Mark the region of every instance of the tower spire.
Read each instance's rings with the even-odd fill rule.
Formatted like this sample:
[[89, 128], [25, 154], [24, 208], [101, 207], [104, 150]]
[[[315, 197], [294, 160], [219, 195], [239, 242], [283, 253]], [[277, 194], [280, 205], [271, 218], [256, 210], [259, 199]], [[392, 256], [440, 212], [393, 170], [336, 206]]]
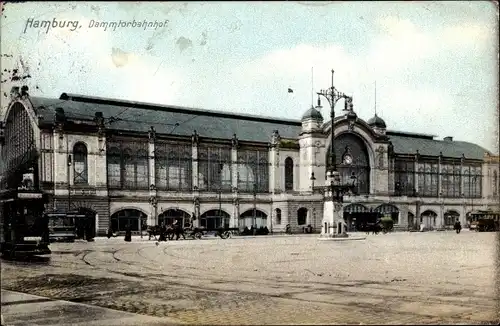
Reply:
[[311, 107], [314, 107], [314, 76], [313, 67], [311, 67], [311, 88], [312, 86], [311, 91]]
[[374, 105], [375, 117], [377, 114], [377, 84], [375, 79], [374, 96]]

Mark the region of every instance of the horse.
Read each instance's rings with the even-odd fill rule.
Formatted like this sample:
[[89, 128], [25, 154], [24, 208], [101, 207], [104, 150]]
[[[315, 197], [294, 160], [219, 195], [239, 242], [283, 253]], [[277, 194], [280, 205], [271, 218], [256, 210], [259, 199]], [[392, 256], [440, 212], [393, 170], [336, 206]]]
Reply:
[[179, 239], [182, 234], [182, 236], [185, 241], [185, 231], [183, 227], [179, 224], [172, 224], [174, 225], [170, 225], [168, 229], [167, 227], [167, 232], [169, 235], [169, 240], [173, 240], [174, 235], [176, 236], [176, 240], [180, 240]]
[[149, 238], [150, 241], [153, 236], [156, 239], [157, 236], [160, 235], [161, 231], [161, 226], [157, 225], [155, 226], [148, 226], [147, 231]]

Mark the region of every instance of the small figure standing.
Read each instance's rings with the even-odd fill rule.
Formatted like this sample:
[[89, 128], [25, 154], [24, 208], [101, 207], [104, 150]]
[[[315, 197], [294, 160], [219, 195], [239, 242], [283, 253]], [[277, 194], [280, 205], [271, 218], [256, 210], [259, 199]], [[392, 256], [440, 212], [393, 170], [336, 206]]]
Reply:
[[113, 232], [111, 227], [109, 227], [107, 231], [107, 238], [109, 239], [113, 236]]
[[454, 229], [458, 235], [461, 231], [461, 227], [462, 229], [460, 221], [457, 219], [454, 225]]
[[167, 232], [166, 227], [164, 223], [163, 222], [160, 228], [160, 236], [158, 241], [160, 242], [163, 241], [167, 241]]
[[127, 242], [131, 242], [131, 238], [132, 234], [130, 225], [128, 224], [126, 227], [125, 235], [125, 239], [123, 239]]

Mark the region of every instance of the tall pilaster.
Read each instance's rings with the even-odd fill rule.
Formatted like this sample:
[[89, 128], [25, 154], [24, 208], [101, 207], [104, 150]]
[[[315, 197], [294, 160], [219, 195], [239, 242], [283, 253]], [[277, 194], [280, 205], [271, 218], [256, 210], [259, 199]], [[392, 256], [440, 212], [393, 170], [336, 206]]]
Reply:
[[156, 133], [154, 127], [151, 126], [147, 136], [149, 136], [148, 149], [149, 178], [150, 212], [147, 219], [147, 224], [153, 226], [158, 224], [158, 214], [157, 207], [158, 203], [157, 198], [157, 189], [155, 184], [156, 179], [155, 164], [155, 151]]
[[199, 174], [198, 153], [199, 141], [199, 137], [196, 131], [197, 130], [195, 130], [192, 136], [192, 189], [197, 190], [199, 189], [199, 179], [198, 181]]

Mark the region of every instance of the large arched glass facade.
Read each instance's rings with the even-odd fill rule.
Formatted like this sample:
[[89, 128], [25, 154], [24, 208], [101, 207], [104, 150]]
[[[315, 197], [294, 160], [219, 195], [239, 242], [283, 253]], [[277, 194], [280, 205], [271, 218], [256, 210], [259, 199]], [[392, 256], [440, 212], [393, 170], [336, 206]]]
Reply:
[[142, 229], [145, 230], [147, 221], [147, 215], [140, 211], [135, 209], [124, 209], [114, 213], [111, 217], [111, 227], [114, 232], [119, 231], [126, 231], [127, 226], [130, 226], [131, 231], [140, 231], [139, 223], [142, 223]]
[[230, 219], [230, 215], [225, 211], [216, 209], [217, 210], [211, 210], [204, 213], [200, 216], [200, 226], [205, 228], [212, 229], [224, 227], [225, 228], [229, 228]]
[[240, 229], [244, 229], [246, 227], [251, 228], [252, 224], [253, 225], [258, 228], [267, 226], [267, 214], [257, 209], [255, 209], [255, 215], [254, 213], [254, 209], [250, 209], [241, 214], [239, 220], [239, 227]]
[[[345, 133], [335, 137], [335, 150], [337, 170], [340, 174], [341, 182], [343, 184], [351, 183], [354, 181], [350, 178], [355, 175], [356, 192], [359, 194], [369, 194], [370, 188], [370, 162], [367, 148], [363, 140], [358, 136], [352, 133]], [[330, 151], [331, 146], [329, 144], [326, 160], [328, 169], [331, 165], [331, 149]], [[352, 160], [346, 159], [349, 155]]]
[[186, 227], [190, 224], [191, 220], [191, 215], [186, 212], [182, 210], [178, 209], [169, 209], [158, 215], [158, 225], [163, 225], [163, 224], [167, 226], [173, 224], [174, 220], [179, 220], [180, 224]]

